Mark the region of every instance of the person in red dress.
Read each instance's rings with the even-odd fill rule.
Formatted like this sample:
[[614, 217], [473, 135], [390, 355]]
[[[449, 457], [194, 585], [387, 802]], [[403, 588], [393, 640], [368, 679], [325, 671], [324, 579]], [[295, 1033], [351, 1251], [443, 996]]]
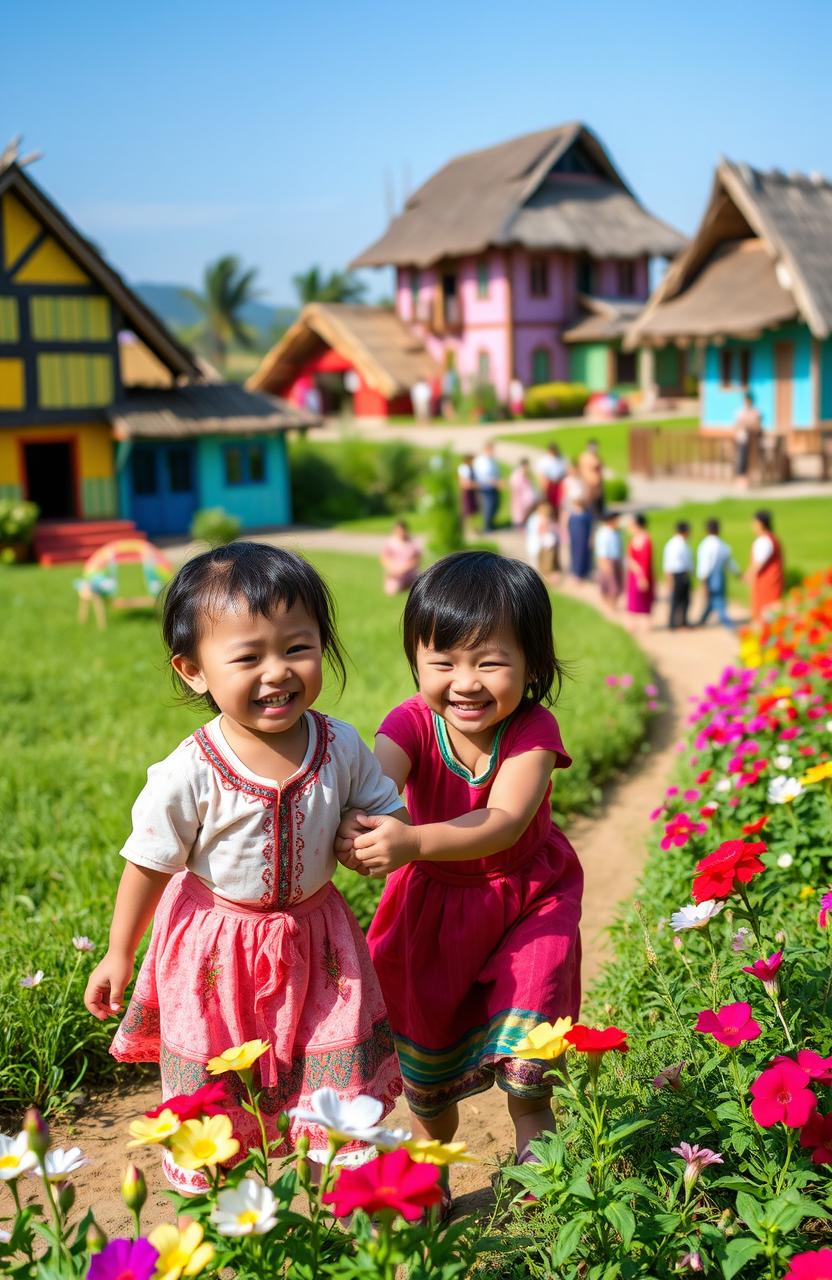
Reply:
[[652, 541], [647, 530], [647, 519], [642, 513], [634, 513], [630, 520], [630, 539], [627, 551], [627, 609], [629, 613], [649, 617], [654, 603], [655, 592], [653, 566], [653, 550]]
[[539, 575], [528, 565], [486, 551], [454, 553], [430, 567], [413, 586], [404, 613], [404, 645], [420, 691], [388, 714], [378, 731], [376, 753], [385, 773], [406, 795], [412, 828], [359, 814], [346, 815], [335, 849], [347, 866], [389, 878], [367, 938], [389, 1012], [414, 1129], [419, 1136], [450, 1142], [459, 1124], [458, 1102], [497, 1083], [506, 1094], [520, 1161], [531, 1160], [528, 1143], [553, 1126], [547, 1062], [514, 1056], [521, 1041], [540, 1023], [578, 1017], [580, 998], [580, 914], [583, 874], [574, 849], [550, 817], [551, 772], [571, 765], [555, 718], [547, 708], [561, 675], [554, 648], [550, 596]]
[[752, 545], [748, 576], [751, 592], [752, 615], [755, 621], [761, 620], [767, 611], [782, 599], [785, 583], [784, 558], [781, 543], [774, 533], [771, 513], [766, 510], [759, 510], [753, 516], [754, 541]]

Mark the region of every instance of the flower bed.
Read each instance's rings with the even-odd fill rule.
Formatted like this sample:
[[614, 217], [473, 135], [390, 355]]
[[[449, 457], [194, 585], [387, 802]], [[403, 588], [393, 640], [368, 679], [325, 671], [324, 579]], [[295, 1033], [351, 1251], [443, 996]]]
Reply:
[[542, 1269], [544, 1258], [559, 1276], [667, 1275], [686, 1271], [726, 1277], [830, 1277], [829, 1174], [832, 1163], [832, 970], [830, 966], [832, 846], [832, 573], [806, 581], [770, 623], [742, 638], [741, 661], [696, 700], [680, 755], [679, 777], [653, 815], [657, 833], [635, 910], [624, 913], [614, 932], [614, 957], [589, 996], [589, 1016], [627, 1029], [628, 1054], [612, 1053], [585, 1092], [568, 1080], [558, 1090], [562, 1107], [558, 1136], [539, 1145], [544, 1169], [526, 1165], [508, 1173], [542, 1198], [542, 1212], [516, 1229], [533, 1233]]

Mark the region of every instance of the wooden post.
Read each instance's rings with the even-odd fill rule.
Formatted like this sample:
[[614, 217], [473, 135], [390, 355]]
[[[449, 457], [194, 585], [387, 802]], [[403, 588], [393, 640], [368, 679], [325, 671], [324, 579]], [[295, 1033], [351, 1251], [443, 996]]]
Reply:
[[812, 402], [812, 426], [817, 429], [821, 419], [821, 353], [819, 340], [813, 337], [811, 351], [811, 380]]
[[516, 376], [513, 301], [512, 262], [512, 254], [511, 249], [507, 249], [503, 256], [506, 283], [507, 299], [506, 313], [507, 329], [507, 362], [509, 382]]

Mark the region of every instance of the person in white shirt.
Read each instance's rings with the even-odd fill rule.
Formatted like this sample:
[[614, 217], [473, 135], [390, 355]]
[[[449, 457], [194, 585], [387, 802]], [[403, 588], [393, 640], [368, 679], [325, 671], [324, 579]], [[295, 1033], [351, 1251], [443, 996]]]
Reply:
[[670, 590], [670, 601], [668, 625], [670, 629], [688, 626], [688, 610], [690, 602], [691, 577], [693, 570], [693, 559], [689, 541], [690, 525], [685, 521], [678, 521], [675, 527], [675, 532], [665, 546], [663, 554], [663, 571]]
[[494, 443], [489, 441], [483, 447], [482, 451], [473, 459], [473, 474], [477, 485], [483, 522], [483, 532], [493, 531], [494, 522], [499, 504], [500, 490], [503, 484], [499, 465], [496, 459]]
[[739, 569], [734, 559], [731, 548], [720, 538], [720, 524], [718, 519], [710, 518], [705, 523], [706, 535], [697, 549], [696, 576], [705, 585], [706, 597], [703, 611], [696, 625], [701, 626], [705, 624], [712, 612], [716, 611], [718, 619], [724, 626], [733, 627], [733, 623], [727, 612], [727, 572], [739, 575]]
[[623, 546], [618, 524], [618, 512], [607, 511], [595, 534], [594, 543], [594, 551], [598, 572], [598, 583], [602, 598], [611, 609], [616, 609], [623, 586]]
[[415, 418], [420, 422], [425, 422], [430, 419], [431, 397], [431, 388], [429, 383], [425, 378], [421, 378], [411, 387], [411, 402]]
[[538, 503], [526, 522], [526, 548], [528, 561], [545, 580], [554, 581], [557, 577], [559, 536], [557, 519], [551, 504], [544, 499]]
[[561, 453], [560, 447], [553, 442], [548, 445], [546, 450], [537, 460], [535, 464], [535, 472], [543, 495], [557, 513], [561, 503], [562, 484], [567, 472], [567, 464]]

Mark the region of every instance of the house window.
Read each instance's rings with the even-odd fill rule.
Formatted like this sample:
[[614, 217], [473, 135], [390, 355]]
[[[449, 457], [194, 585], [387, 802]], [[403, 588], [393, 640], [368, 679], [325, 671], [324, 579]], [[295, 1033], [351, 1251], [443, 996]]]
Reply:
[[106, 405], [112, 402], [114, 391], [112, 360], [107, 355], [63, 354], [40, 353], [37, 357], [40, 408], [77, 408]]
[[589, 295], [594, 294], [595, 277], [594, 262], [587, 254], [580, 254], [576, 262], [576, 288], [578, 293]]
[[635, 352], [618, 350], [615, 353], [615, 379], [616, 385], [635, 385], [637, 381], [637, 357]]
[[150, 449], [138, 449], [133, 452], [131, 457], [132, 487], [135, 496], [150, 496], [157, 494], [156, 456]]
[[480, 259], [477, 264], [477, 297], [482, 300], [488, 298], [490, 281], [489, 276], [489, 267], [487, 259]]
[[102, 297], [64, 295], [60, 296], [40, 295], [30, 298], [30, 316], [32, 335], [36, 341], [107, 341], [111, 335], [110, 310], [109, 299]]
[[532, 354], [532, 384], [536, 385], [549, 382], [551, 379], [551, 354], [548, 348], [541, 347], [534, 350]]
[[257, 443], [226, 445], [224, 451], [225, 484], [231, 487], [264, 484], [266, 479], [265, 445]]
[[618, 294], [620, 297], [629, 298], [635, 297], [637, 292], [636, 273], [636, 264], [632, 261], [622, 261], [618, 263]]
[[541, 257], [533, 257], [530, 262], [530, 293], [532, 297], [549, 297], [549, 284], [548, 263], [546, 259]]
[[0, 297], [0, 342], [17, 343], [19, 335], [17, 301], [14, 297]]
[[171, 493], [190, 493], [193, 487], [192, 476], [192, 454], [188, 447], [182, 448], [170, 448], [168, 455], [168, 470], [169, 488]]
[[490, 381], [490, 374], [491, 370], [490, 361], [490, 354], [486, 351], [478, 351], [477, 366], [478, 379], [480, 383], [486, 383]]
[[750, 385], [751, 369], [751, 348], [731, 349], [722, 348], [719, 353], [720, 384], [724, 388], [742, 387], [746, 388]]

